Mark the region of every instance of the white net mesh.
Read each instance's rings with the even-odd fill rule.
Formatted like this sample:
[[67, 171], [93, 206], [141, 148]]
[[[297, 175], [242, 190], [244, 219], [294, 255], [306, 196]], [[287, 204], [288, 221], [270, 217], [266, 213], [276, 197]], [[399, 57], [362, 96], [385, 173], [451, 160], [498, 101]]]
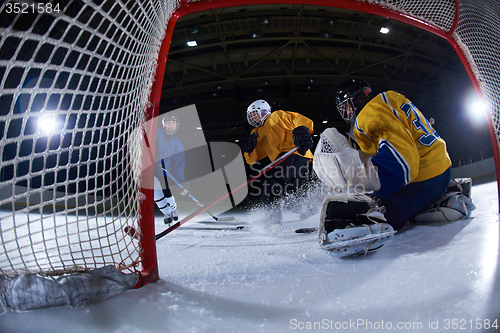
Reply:
[[500, 145], [499, 141], [500, 125], [500, 42], [500, 2], [496, 1], [480, 0], [462, 0], [460, 3], [460, 17], [456, 31], [456, 38], [468, 57], [470, 65], [480, 85], [482, 91], [489, 105], [491, 113], [491, 118], [495, 136], [497, 141], [492, 143], [492, 149], [498, 152]]
[[140, 253], [137, 242], [124, 234], [123, 227], [130, 225], [138, 229], [139, 205], [137, 190], [140, 179], [139, 169], [141, 157], [139, 130], [144, 124], [144, 112], [153, 80], [159, 51], [168, 19], [176, 3], [172, 1], [79, 1], [53, 2], [49, 13], [47, 5], [42, 6], [48, 12], [41, 15], [32, 13], [32, 6], [16, 15], [13, 1], [0, 5], [0, 83], [2, 90], [0, 100], [1, 216], [0, 274], [16, 274], [28, 272], [63, 272], [91, 269], [111, 264], [121, 269], [137, 269]]
[[452, 28], [455, 16], [455, 0], [442, 0], [438, 1], [430, 0], [370, 0], [363, 0], [366, 2], [380, 5], [381, 6], [407, 15], [424, 21], [446, 32]]
[[[109, 264], [122, 268], [135, 266], [142, 250], [134, 240], [124, 236], [123, 226], [137, 226], [140, 217], [137, 187], [139, 183], [141, 154], [139, 141], [160, 47], [169, 18], [179, 4], [178, 0], [138, 1], [134, 0], [52, 1], [52, 11], [41, 14], [9, 12], [9, 1], [0, 5], [0, 176], [0, 239], [0, 274], [16, 274], [24, 272], [53, 272], [91, 269]], [[499, 105], [500, 3], [483, 0], [460, 0], [461, 13], [455, 37], [465, 49], [492, 109], [493, 123], [497, 134], [499, 126]], [[405, 0], [365, 1], [411, 16], [448, 32], [452, 28], [455, 16], [455, 1]], [[193, 6], [206, 0], [185, 2]], [[30, 5], [38, 5], [37, 1], [24, 1]]]

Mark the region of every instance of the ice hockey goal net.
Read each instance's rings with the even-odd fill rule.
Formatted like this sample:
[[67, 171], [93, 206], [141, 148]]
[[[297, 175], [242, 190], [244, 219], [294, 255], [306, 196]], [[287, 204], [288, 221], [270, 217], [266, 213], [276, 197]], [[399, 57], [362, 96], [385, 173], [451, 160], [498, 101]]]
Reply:
[[[0, 6], [0, 207], [0, 275], [15, 275], [27, 273], [55, 274], [89, 270], [112, 264], [122, 272], [140, 272], [143, 284], [158, 279], [154, 239], [152, 192], [144, 189], [141, 176], [142, 138], [135, 129], [143, 129], [147, 121], [157, 115], [164, 68], [170, 37], [177, 19], [192, 12], [229, 6], [248, 5], [248, 0], [206, 0], [196, 1], [162, 0], [141, 1], [131, 0], [80, 0], [36, 2], [31, 0], [3, 2]], [[307, 4], [340, 7], [382, 15], [406, 22], [440, 35], [453, 45], [468, 70], [474, 84], [491, 105], [490, 132], [497, 162], [500, 106], [500, 57], [500, 3], [484, 0], [437, 1], [415, 0], [320, 1], [313, 0]], [[143, 232], [151, 240], [140, 242], [127, 236], [123, 230], [128, 225]], [[257, 0], [252, 3], [300, 3], [300, 1]]]

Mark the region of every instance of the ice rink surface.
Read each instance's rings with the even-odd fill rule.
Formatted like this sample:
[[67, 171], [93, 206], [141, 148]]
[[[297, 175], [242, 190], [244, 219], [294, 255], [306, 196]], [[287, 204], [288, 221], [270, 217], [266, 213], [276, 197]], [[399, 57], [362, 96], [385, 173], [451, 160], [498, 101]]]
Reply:
[[[223, 216], [235, 216], [235, 221], [226, 223], [246, 226], [240, 230], [193, 230], [203, 224], [188, 223], [158, 241], [158, 255], [161, 280], [137, 290], [131, 290], [98, 303], [81, 308], [54, 308], [22, 313], [10, 312], [0, 316], [0, 333], [68, 333], [228, 332], [471, 332], [491, 332], [500, 330], [499, 204], [496, 181], [472, 187], [472, 199], [477, 208], [469, 219], [448, 223], [414, 224], [405, 226], [387, 246], [366, 256], [338, 258], [320, 250], [316, 233], [301, 235], [293, 233], [296, 228], [318, 226], [318, 213], [303, 221], [298, 214], [286, 212], [283, 230], [280, 234], [262, 234], [254, 225], [261, 217], [258, 211], [229, 211]], [[162, 221], [158, 218], [157, 229], [164, 229]]]

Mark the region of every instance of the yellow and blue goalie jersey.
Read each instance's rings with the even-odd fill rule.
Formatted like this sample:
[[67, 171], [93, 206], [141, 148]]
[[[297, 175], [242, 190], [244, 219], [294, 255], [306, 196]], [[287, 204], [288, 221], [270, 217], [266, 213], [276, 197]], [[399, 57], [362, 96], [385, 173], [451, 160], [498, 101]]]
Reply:
[[433, 128], [429, 122], [412, 102], [402, 95], [393, 91], [388, 91], [378, 95], [365, 105], [357, 116], [354, 131], [355, 138], [362, 151], [374, 155], [372, 162], [377, 167], [381, 184], [381, 188], [376, 195], [384, 198], [398, 190], [409, 183], [423, 181], [439, 175], [446, 171], [452, 164], [446, 150], [446, 143]]

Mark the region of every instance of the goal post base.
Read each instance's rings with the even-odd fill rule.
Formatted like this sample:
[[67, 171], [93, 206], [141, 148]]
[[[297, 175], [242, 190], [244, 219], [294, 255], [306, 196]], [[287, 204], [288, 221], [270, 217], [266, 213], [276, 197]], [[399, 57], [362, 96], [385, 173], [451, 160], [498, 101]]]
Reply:
[[10, 311], [20, 312], [46, 308], [65, 306], [78, 307], [97, 302], [132, 288], [136, 285], [139, 279], [139, 274], [135, 273], [124, 274], [120, 272], [113, 266], [107, 266], [90, 271], [67, 274], [59, 276], [53, 276], [37, 274], [25, 274], [12, 277], [0, 276], [0, 314]]

